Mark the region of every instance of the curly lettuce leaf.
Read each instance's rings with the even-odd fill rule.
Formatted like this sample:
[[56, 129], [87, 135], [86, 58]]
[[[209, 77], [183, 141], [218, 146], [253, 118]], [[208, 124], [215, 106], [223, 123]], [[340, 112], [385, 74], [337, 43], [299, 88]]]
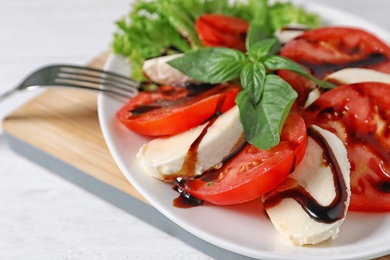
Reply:
[[315, 14], [309, 13], [300, 6], [295, 5], [290, 2], [284, 3], [276, 3], [270, 7], [270, 18], [269, 22], [272, 29], [274, 31], [287, 25], [292, 24], [302, 24], [307, 26], [310, 28], [315, 28], [320, 25], [320, 21], [319, 16]]
[[157, 2], [145, 3], [147, 2], [137, 1], [129, 17], [123, 18], [117, 22], [118, 30], [115, 32], [112, 45], [112, 51], [117, 54], [127, 57], [132, 65], [132, 77], [136, 80], [141, 81], [145, 79], [142, 72], [142, 63], [145, 59], [158, 56], [172, 52], [187, 52], [191, 49], [186, 41], [176, 30], [159, 10], [160, 8]]

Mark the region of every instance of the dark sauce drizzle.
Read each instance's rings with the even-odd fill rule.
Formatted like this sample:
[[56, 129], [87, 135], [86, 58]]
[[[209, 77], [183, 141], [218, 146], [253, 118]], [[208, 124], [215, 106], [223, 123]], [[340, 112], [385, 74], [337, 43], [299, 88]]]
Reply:
[[283, 199], [288, 198], [293, 199], [300, 204], [304, 211], [313, 219], [318, 222], [327, 223], [332, 223], [344, 217], [345, 215], [346, 207], [345, 203], [348, 199], [347, 186], [342, 175], [342, 172], [335, 156], [330, 146], [327, 141], [319, 132], [312, 128], [308, 128], [308, 135], [312, 137], [323, 149], [325, 162], [330, 165], [333, 175], [334, 185], [336, 189], [336, 195], [332, 202], [327, 206], [320, 205], [303, 187], [299, 186], [271, 195], [264, 203], [265, 208], [270, 208], [279, 204]]
[[381, 182], [380, 184], [379, 182], [378, 189], [381, 191], [385, 193], [390, 193], [390, 182]]
[[381, 53], [372, 53], [364, 59], [355, 61], [345, 64], [332, 64], [330, 63], [314, 64], [303, 61], [296, 61], [306, 67], [310, 70], [311, 74], [319, 78], [323, 78], [326, 74], [334, 72], [344, 68], [354, 68], [352, 67], [359, 68], [364, 68], [368, 67], [388, 61], [387, 57], [385, 56]]
[[197, 206], [203, 205], [204, 201], [193, 196], [189, 193], [185, 191], [180, 187], [180, 183], [182, 179], [179, 177], [174, 180], [175, 186], [172, 188], [179, 193], [179, 195], [175, 200], [174, 198], [173, 204], [175, 207], [182, 208], [189, 208]]
[[[347, 133], [345, 145], [364, 144], [369, 151], [379, 160], [372, 163], [369, 161], [365, 163], [371, 167], [375, 167], [375, 169], [371, 169], [380, 177], [375, 179], [369, 178], [365, 178], [371, 186], [379, 192], [381, 192], [385, 195], [390, 195], [390, 174], [388, 170], [390, 161], [390, 153], [387, 147], [381, 144], [379, 139], [376, 136], [375, 131], [377, 131], [377, 123], [373, 124], [372, 128], [372, 132], [364, 133], [363, 134], [358, 132], [354, 124], [345, 123], [344, 112], [348, 111], [348, 101], [346, 101], [342, 108], [338, 109], [333, 107], [326, 107], [322, 109], [320, 104], [313, 103], [312, 105], [307, 108], [307, 111], [314, 112], [317, 110], [321, 111], [318, 115], [319, 118], [331, 118], [332, 121], [344, 122], [343, 127]], [[379, 115], [386, 125], [385, 130], [381, 133], [385, 138], [389, 138], [390, 121], [388, 111], [382, 111], [379, 107], [375, 107], [374, 102], [371, 102], [370, 112], [367, 114], [375, 114], [377, 108]], [[357, 83], [350, 86], [353, 90], [364, 98], [371, 99], [362, 88], [363, 84]], [[351, 173], [353, 176], [356, 167], [355, 163], [351, 160]]]
[[[175, 100], [158, 100], [150, 104], [142, 105], [141, 105], [134, 109], [130, 111], [133, 116], [136, 115], [140, 115], [144, 113], [148, 112], [165, 107], [169, 107], [184, 101], [189, 98], [196, 96], [204, 92], [209, 90], [215, 86], [216, 85], [203, 83], [202, 84], [188, 83], [178, 85], [174, 87], [185, 87], [188, 92], [187, 96], [186, 97]], [[165, 93], [168, 94], [170, 93]]]
[[285, 26], [287, 27], [283, 27], [280, 29], [283, 33], [283, 31], [301, 31], [303, 32], [308, 30], [308, 28], [296, 26]]
[[[180, 196], [174, 200], [174, 206], [179, 207], [185, 208], [202, 205], [203, 201], [193, 196], [189, 193], [184, 191], [183, 187], [186, 187], [186, 183], [193, 179], [189, 179], [178, 177], [172, 182], [175, 184], [174, 190], [179, 191]], [[220, 174], [219, 170], [211, 169], [199, 176], [194, 178], [199, 179], [207, 183], [211, 183], [215, 180], [219, 178]], [[236, 149], [229, 154], [229, 155], [224, 161], [228, 160], [232, 157], [239, 151], [243, 148], [247, 141], [245, 141], [238, 145]]]
[[198, 148], [204, 137], [207, 133], [208, 130], [214, 123], [221, 114], [221, 109], [225, 99], [225, 96], [222, 96], [218, 102], [216, 110], [214, 114], [209, 118], [206, 126], [205, 126], [200, 134], [194, 141], [191, 145], [186, 155], [181, 169], [175, 174], [170, 175], [169, 178], [164, 179], [167, 181], [174, 181], [178, 177], [182, 178], [189, 177], [193, 176], [198, 160]]
[[183, 208], [187, 208], [195, 206], [203, 205], [203, 200], [196, 198], [189, 193], [185, 191], [182, 187], [184, 187], [186, 181], [185, 176], [192, 176], [195, 170], [198, 159], [197, 154], [198, 148], [201, 142], [206, 134], [208, 130], [214, 123], [221, 114], [221, 109], [223, 105], [225, 100], [225, 96], [222, 96], [218, 102], [215, 112], [208, 120], [208, 124], [204, 127], [201, 133], [195, 140], [191, 145], [184, 160], [184, 162], [182, 167], [177, 174], [171, 175], [170, 179], [175, 185], [173, 189], [179, 193], [179, 197], [174, 200], [173, 205], [177, 207]]

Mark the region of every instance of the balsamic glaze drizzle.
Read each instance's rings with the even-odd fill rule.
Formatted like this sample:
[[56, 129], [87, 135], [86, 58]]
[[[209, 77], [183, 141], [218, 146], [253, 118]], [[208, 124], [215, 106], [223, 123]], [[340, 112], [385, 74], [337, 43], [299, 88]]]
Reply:
[[313, 128], [308, 128], [308, 135], [314, 139], [322, 148], [324, 152], [324, 158], [326, 162], [330, 167], [332, 171], [336, 195], [332, 202], [329, 205], [325, 206], [320, 205], [310, 193], [305, 190], [301, 185], [284, 191], [282, 191], [270, 196], [264, 203], [265, 208], [269, 208], [278, 205], [284, 198], [289, 198], [293, 199], [300, 204], [304, 211], [313, 219], [318, 222], [327, 223], [332, 223], [345, 217], [346, 207], [345, 202], [348, 200], [347, 185], [344, 180], [341, 170], [336, 157], [326, 139], [317, 131]]
[[369, 56], [365, 57], [365, 59], [353, 61], [346, 64], [335, 64], [329, 63], [315, 64], [309, 63], [305, 61], [300, 61], [298, 60], [297, 62], [308, 68], [313, 76], [315, 76], [319, 78], [323, 78], [326, 74], [337, 71], [341, 69], [348, 68], [364, 68], [368, 67], [388, 61], [388, 58], [381, 53], [371, 53]]
[[134, 109], [129, 111], [133, 116], [137, 116], [147, 112], [166, 107], [170, 107], [178, 104], [187, 100], [192, 97], [194, 97], [212, 89], [216, 85], [204, 83], [201, 84], [197, 83], [187, 83], [175, 86], [174, 86], [172, 90], [164, 91], [164, 94], [169, 95], [170, 93], [175, 94], [175, 88], [183, 88], [187, 91], [187, 95], [183, 98], [170, 100], [157, 100], [152, 103], [148, 104], [139, 105]]
[[175, 207], [182, 208], [189, 208], [197, 206], [203, 205], [204, 201], [197, 198], [193, 196], [189, 193], [185, 191], [183, 191], [185, 190], [179, 186], [181, 185], [180, 183], [182, 179], [178, 177], [175, 181], [174, 180], [175, 186], [172, 188], [179, 193], [179, 195], [175, 200], [174, 198], [173, 204]]
[[191, 145], [184, 160], [182, 167], [177, 173], [170, 176], [170, 177], [175, 185], [173, 189], [179, 192], [179, 197], [174, 200], [174, 206], [178, 207], [185, 208], [202, 205], [203, 201], [193, 196], [182, 188], [185, 184], [186, 176], [190, 177], [194, 175], [195, 170], [198, 159], [198, 148], [209, 128], [211, 127], [221, 114], [221, 110], [223, 105], [225, 101], [225, 96], [221, 96], [221, 97], [217, 103], [217, 106], [213, 115], [207, 120], [208, 122], [206, 126], [203, 129], [201, 133], [195, 140]]

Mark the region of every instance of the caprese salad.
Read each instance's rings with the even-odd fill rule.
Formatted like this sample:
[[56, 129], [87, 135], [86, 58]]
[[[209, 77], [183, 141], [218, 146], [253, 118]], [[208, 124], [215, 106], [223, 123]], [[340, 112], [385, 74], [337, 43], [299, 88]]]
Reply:
[[[373, 34], [358, 28], [342, 27], [319, 27], [319, 18], [290, 3], [278, 3], [271, 5], [266, 1], [230, 4], [226, 1], [195, 1], [161, 0], [149, 2], [138, 1], [131, 15], [132, 20], [118, 22], [121, 33], [116, 34], [113, 50], [127, 56], [135, 66], [133, 76], [148, 82], [151, 88], [143, 91], [126, 103], [116, 114], [119, 121], [130, 130], [154, 138], [139, 149], [137, 159], [150, 176], [175, 185], [185, 202], [196, 204], [208, 203], [228, 205], [246, 202], [261, 197], [264, 208], [277, 231], [296, 245], [316, 244], [335, 237], [349, 210], [390, 212], [390, 47]], [[158, 27], [160, 38], [148, 52], [136, 53], [138, 42], [156, 41], [155, 36], [148, 33]], [[180, 18], [168, 11], [182, 5]], [[282, 22], [277, 21], [284, 12], [294, 13]]]

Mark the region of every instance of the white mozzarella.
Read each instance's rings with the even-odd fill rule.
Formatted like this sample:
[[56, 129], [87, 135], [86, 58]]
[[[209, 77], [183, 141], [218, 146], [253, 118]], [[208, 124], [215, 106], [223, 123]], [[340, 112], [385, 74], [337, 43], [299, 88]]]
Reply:
[[311, 105], [314, 101], [318, 99], [322, 93], [320, 90], [321, 89], [316, 88], [311, 91], [310, 91], [307, 99], [304, 105], [304, 108], [306, 108]]
[[[293, 244], [297, 245], [316, 244], [331, 238], [335, 239], [338, 235], [340, 226], [343, 222], [345, 218], [349, 204], [350, 190], [350, 165], [347, 156], [347, 152], [343, 143], [337, 136], [330, 132], [322, 129], [316, 126], [313, 126], [327, 141], [331, 145], [331, 149], [338, 161], [346, 186], [347, 198], [344, 209], [344, 217], [331, 223], [318, 222], [309, 216], [303, 209], [300, 204], [292, 198], [284, 198], [277, 204], [266, 208], [267, 213], [276, 229], [282, 236], [290, 240]], [[303, 161], [299, 164], [294, 172], [275, 190], [263, 197], [264, 202], [283, 191], [300, 186], [310, 193], [319, 204], [323, 206], [327, 206], [331, 204], [336, 194], [336, 189], [333, 178], [333, 174], [329, 165], [324, 164], [324, 152], [320, 145], [313, 139], [309, 136], [306, 152]]]
[[[137, 157], [146, 172], [156, 178], [168, 181], [170, 176], [177, 176], [186, 164], [186, 157], [191, 146], [198, 137], [202, 135], [202, 131], [206, 128], [206, 123], [190, 130], [174, 136], [154, 139], [142, 146], [137, 154]], [[221, 166], [222, 161], [244, 141], [244, 135], [242, 126], [239, 117], [239, 111], [236, 105], [219, 117], [211, 126], [207, 127], [207, 133], [202, 138], [197, 150], [196, 163], [193, 172], [189, 172], [183, 173], [183, 176], [189, 177], [191, 176], [200, 175], [205, 171], [211, 168], [216, 168]]]
[[332, 73], [325, 77], [326, 81], [334, 82], [340, 85], [343, 84], [351, 84], [361, 82], [368, 82], [370, 81], [375, 82], [390, 83], [390, 74], [384, 73], [369, 69], [361, 68], [347, 68]]
[[292, 24], [285, 27], [279, 29], [274, 32], [274, 36], [278, 39], [279, 43], [284, 44], [302, 34], [308, 28], [306, 25], [298, 24]]
[[143, 72], [148, 79], [155, 83], [163, 85], [177, 84], [189, 82], [197, 82], [197, 81], [187, 76], [167, 63], [168, 62], [182, 56], [182, 54], [175, 54], [173, 55], [163, 56], [146, 60], [143, 63], [142, 68]]

